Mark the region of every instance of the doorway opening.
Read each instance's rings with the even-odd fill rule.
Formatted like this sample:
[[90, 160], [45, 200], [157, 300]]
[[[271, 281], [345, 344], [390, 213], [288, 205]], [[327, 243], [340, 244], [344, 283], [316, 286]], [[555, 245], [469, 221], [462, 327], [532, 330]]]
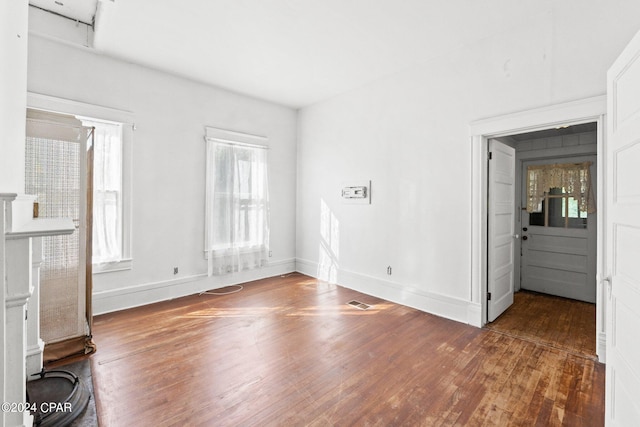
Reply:
[[[512, 274], [511, 288], [504, 292], [525, 289], [520, 283], [522, 265], [520, 255], [523, 243], [542, 242], [539, 234], [522, 242], [523, 228], [528, 228], [524, 233], [531, 232], [531, 225], [523, 227], [522, 199], [523, 195], [522, 170], [528, 166], [526, 162], [552, 163], [557, 162], [572, 163], [572, 156], [594, 156], [591, 160], [595, 177], [602, 171], [603, 127], [606, 104], [605, 97], [598, 97], [517, 113], [471, 123], [473, 157], [472, 238], [472, 297], [480, 306], [480, 326], [487, 324], [495, 295], [491, 290], [496, 284], [495, 277], [491, 277], [490, 257], [491, 221], [489, 209], [490, 198], [489, 171], [489, 148], [491, 140], [510, 141], [511, 146], [521, 145], [515, 165], [513, 191], [518, 193], [513, 199], [512, 216], [514, 225], [509, 229], [502, 228], [503, 234], [513, 239], [511, 250]], [[590, 293], [595, 302], [596, 321], [594, 337], [597, 355], [604, 355], [605, 343], [603, 290], [600, 281], [602, 266], [602, 219], [595, 214], [586, 221], [595, 223], [591, 230], [567, 227], [549, 227], [547, 222], [547, 234], [570, 234], [592, 232], [596, 235], [589, 242], [593, 250], [587, 262], [586, 255], [566, 254], [565, 258], [546, 255], [547, 261], [562, 265], [576, 263], [593, 267], [589, 280], [595, 290]], [[547, 202], [547, 215], [552, 213], [552, 223], [557, 224], [554, 215], [564, 218], [564, 224], [579, 225], [583, 215], [567, 194], [553, 194], [560, 202], [552, 201], [558, 210], [551, 213], [551, 203]], [[594, 178], [593, 189], [596, 202], [596, 209], [602, 205], [602, 183]], [[576, 134], [589, 133], [580, 148], [580, 140], [575, 146]], [[550, 265], [543, 269], [533, 269], [533, 276], [549, 273]], [[546, 140], [544, 150], [531, 141], [535, 139]], [[536, 224], [539, 219], [527, 212], [527, 219]], [[510, 305], [513, 300], [501, 303], [504, 310]], [[578, 273], [563, 274], [576, 278]], [[566, 135], [567, 142], [562, 142], [562, 134]], [[552, 228], [562, 228], [562, 231], [548, 230]], [[564, 214], [558, 213], [563, 206]], [[553, 246], [547, 243], [542, 246]], [[537, 259], [532, 264], [539, 263]]]
[[[514, 192], [513, 276], [513, 296], [509, 295], [513, 304], [496, 318], [492, 317], [490, 304], [487, 327], [495, 331], [559, 348], [589, 358], [595, 358], [596, 330], [595, 320], [596, 278], [597, 214], [595, 195], [597, 184], [597, 122], [588, 122], [583, 124], [560, 126], [550, 129], [495, 138], [489, 141], [490, 148], [498, 142], [515, 149]], [[491, 260], [491, 239], [493, 235], [489, 222], [489, 256]], [[491, 201], [492, 182], [490, 165], [488, 186]]]
[[515, 208], [514, 222], [515, 234], [513, 255], [514, 263], [514, 291], [523, 289], [592, 303], [596, 302], [596, 282], [597, 214], [595, 192], [597, 185], [597, 122], [591, 122], [582, 124], [495, 138], [515, 149]]

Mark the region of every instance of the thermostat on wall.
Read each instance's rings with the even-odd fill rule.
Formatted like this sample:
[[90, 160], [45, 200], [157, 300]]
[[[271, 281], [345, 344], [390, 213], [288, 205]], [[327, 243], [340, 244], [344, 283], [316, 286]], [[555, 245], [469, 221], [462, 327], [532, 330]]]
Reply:
[[349, 186], [347, 187], [343, 187], [342, 192], [342, 197], [348, 199], [361, 199], [367, 197], [367, 186]]
[[371, 199], [370, 200], [370, 196], [371, 180], [366, 182], [354, 182], [347, 184], [343, 184], [341, 192], [341, 196], [344, 203], [352, 203], [369, 204]]

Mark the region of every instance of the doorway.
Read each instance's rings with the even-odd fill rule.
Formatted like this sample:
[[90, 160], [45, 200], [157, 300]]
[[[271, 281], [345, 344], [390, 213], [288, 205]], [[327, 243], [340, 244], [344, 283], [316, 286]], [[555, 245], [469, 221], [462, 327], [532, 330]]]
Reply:
[[[597, 123], [593, 122], [571, 126], [559, 126], [553, 129], [497, 138], [502, 143], [515, 150], [515, 159], [513, 184], [516, 188], [513, 206], [514, 218], [513, 258], [514, 282], [510, 298], [513, 304], [497, 318], [491, 318], [493, 306], [489, 306], [488, 328], [497, 332], [558, 348], [591, 359], [595, 358], [596, 330], [595, 318], [596, 286], [595, 280], [596, 264], [597, 215], [594, 192], [597, 182]], [[495, 168], [489, 167], [489, 189], [490, 201], [495, 179], [490, 176]], [[492, 218], [493, 204], [489, 204], [489, 214]], [[493, 233], [489, 222], [490, 246]], [[496, 146], [491, 139], [490, 147]]]
[[[606, 97], [596, 97], [479, 121], [471, 123], [472, 165], [473, 186], [472, 203], [472, 298], [479, 306], [479, 326], [486, 325], [489, 304], [488, 253], [489, 240], [487, 199], [489, 195], [488, 180], [488, 148], [490, 139], [524, 134], [561, 127], [595, 123], [596, 170], [601, 176], [602, 166], [603, 132], [604, 116], [606, 109]], [[597, 354], [603, 362], [605, 351], [604, 310], [603, 286], [600, 280], [602, 268], [601, 248], [603, 244], [601, 223], [603, 218], [596, 218], [596, 273], [595, 282]], [[602, 206], [602, 182], [597, 182], [594, 190], [598, 206]], [[514, 238], [521, 233], [521, 212], [514, 215], [518, 222]], [[519, 277], [520, 273], [519, 269], [514, 276]]]
[[592, 122], [570, 126], [561, 126], [551, 129], [498, 138], [514, 148], [516, 155], [515, 222], [514, 263], [514, 291], [522, 289], [592, 303], [596, 303], [597, 214], [595, 192], [597, 185], [597, 122]]

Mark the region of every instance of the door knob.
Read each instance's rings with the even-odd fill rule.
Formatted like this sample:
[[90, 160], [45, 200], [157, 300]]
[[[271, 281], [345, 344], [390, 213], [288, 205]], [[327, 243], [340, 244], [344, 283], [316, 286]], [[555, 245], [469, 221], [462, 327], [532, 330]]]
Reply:
[[528, 236], [524, 235], [526, 236], [522, 236], [522, 240], [527, 240], [528, 238]]

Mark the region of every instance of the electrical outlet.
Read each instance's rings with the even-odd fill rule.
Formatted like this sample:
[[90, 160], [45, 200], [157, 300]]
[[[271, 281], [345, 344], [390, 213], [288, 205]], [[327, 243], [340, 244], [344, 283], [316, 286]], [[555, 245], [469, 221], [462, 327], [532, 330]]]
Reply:
[[268, 255], [270, 257], [272, 257], [272, 250], [269, 250]]
[[173, 270], [173, 274], [176, 275], [178, 274], [178, 267], [174, 267]]
[[387, 268], [387, 273], [388, 275], [392, 275], [392, 268], [393, 267], [389, 266]]

